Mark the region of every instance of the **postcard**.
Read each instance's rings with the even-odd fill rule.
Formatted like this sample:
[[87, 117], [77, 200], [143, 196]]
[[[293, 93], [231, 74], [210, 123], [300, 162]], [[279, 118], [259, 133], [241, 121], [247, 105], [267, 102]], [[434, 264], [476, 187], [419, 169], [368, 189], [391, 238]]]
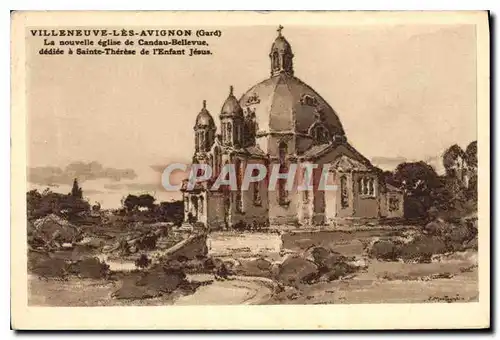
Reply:
[[12, 263], [11, 268], [12, 328], [19, 329], [430, 329], [488, 328], [490, 299], [489, 12], [28, 12], [12, 13]]

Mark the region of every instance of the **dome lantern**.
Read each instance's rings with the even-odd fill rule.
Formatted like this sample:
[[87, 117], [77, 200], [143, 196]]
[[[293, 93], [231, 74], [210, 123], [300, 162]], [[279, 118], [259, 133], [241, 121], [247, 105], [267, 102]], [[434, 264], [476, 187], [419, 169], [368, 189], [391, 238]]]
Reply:
[[283, 26], [280, 25], [277, 30], [278, 35], [273, 44], [271, 48], [270, 56], [271, 64], [271, 76], [275, 76], [284, 73], [293, 76], [293, 58], [294, 56], [292, 52], [291, 46], [282, 34]]

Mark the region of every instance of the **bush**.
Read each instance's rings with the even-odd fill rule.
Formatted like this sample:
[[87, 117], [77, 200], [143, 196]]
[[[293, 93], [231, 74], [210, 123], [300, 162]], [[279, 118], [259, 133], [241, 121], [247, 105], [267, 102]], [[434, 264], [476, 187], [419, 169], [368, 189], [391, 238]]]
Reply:
[[401, 254], [401, 243], [399, 242], [388, 240], [378, 240], [371, 245], [367, 247], [367, 252], [370, 257], [385, 261], [397, 261]]
[[148, 267], [151, 263], [151, 261], [146, 254], [141, 254], [139, 258], [135, 261], [135, 266], [138, 268], [143, 269]]
[[423, 235], [423, 236], [416, 237], [413, 241], [401, 246], [400, 257], [405, 261], [430, 262], [432, 255], [437, 254], [442, 254], [447, 251], [447, 247], [445, 243], [438, 237], [434, 237], [428, 236]]
[[93, 278], [97, 279], [102, 278], [107, 278], [110, 272], [109, 267], [105, 262], [96, 257], [89, 257], [71, 264], [69, 268], [70, 273], [78, 276], [82, 278]]
[[64, 278], [69, 275], [69, 264], [65, 260], [57, 258], [52, 258], [48, 257], [39, 258], [35, 260], [28, 263], [28, 267], [31, 273], [46, 278]]

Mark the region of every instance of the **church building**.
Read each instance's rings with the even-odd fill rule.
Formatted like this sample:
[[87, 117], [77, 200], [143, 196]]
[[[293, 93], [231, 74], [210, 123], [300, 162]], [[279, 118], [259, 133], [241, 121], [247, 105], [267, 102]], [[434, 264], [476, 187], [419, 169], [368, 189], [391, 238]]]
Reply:
[[[384, 183], [379, 170], [350, 144], [337, 113], [316, 91], [294, 75], [294, 56], [291, 46], [282, 34], [280, 25], [277, 37], [273, 43], [270, 52], [270, 77], [253, 86], [237, 99], [231, 85], [219, 114], [221, 130], [218, 134], [214, 120], [204, 100], [201, 110], [196, 117], [194, 125], [195, 148], [193, 158], [193, 164], [209, 164], [213, 170], [213, 179], [198, 183], [192, 188], [184, 181], [182, 186], [185, 222], [197, 221], [203, 223], [211, 230], [226, 229], [244, 225], [250, 226], [289, 225], [306, 228], [310, 226], [335, 225], [347, 219], [371, 219], [403, 217], [403, 194], [398, 189]], [[275, 190], [268, 190], [268, 179], [252, 183], [248, 190], [229, 190], [223, 187], [215, 191], [209, 189], [225, 164], [234, 164], [239, 189], [246, 164], [264, 164], [269, 170], [272, 165], [279, 166], [280, 172], [286, 172], [291, 164], [298, 164], [301, 171], [305, 171], [300, 164], [318, 164], [319, 168], [312, 171], [313, 189], [302, 192], [295, 187], [290, 191], [284, 180], [279, 180]], [[328, 182], [336, 185], [337, 190], [317, 190], [323, 166], [328, 166]]]

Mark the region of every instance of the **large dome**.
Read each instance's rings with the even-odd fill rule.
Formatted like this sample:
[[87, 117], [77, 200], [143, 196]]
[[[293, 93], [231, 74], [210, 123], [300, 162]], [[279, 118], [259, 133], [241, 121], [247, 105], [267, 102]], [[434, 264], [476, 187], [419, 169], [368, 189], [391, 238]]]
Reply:
[[323, 123], [328, 129], [331, 135], [344, 135], [344, 131], [340, 121], [336, 113], [326, 101], [315, 91], [301, 80], [286, 72], [283, 72], [261, 82], [249, 89], [241, 98], [239, 102], [245, 113], [250, 112], [255, 112], [256, 120], [259, 126], [259, 132], [282, 132], [307, 133], [312, 124], [316, 122], [319, 115]]

